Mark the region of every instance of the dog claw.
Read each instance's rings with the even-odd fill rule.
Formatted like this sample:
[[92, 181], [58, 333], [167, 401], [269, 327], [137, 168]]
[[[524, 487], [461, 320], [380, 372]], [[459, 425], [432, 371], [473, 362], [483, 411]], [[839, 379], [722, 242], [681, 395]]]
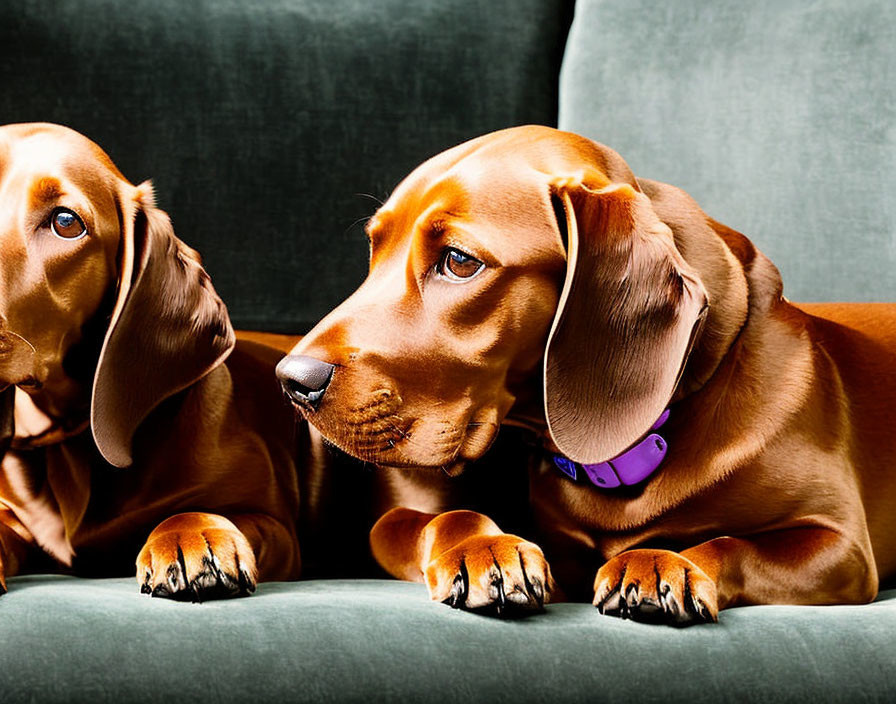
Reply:
[[198, 603], [209, 600], [245, 596], [254, 592], [256, 588], [254, 576], [254, 553], [245, 538], [232, 524], [224, 528], [208, 528], [192, 531], [182, 528], [151, 536], [138, 557], [138, 568], [145, 575], [139, 590], [154, 597]]
[[533, 578], [529, 583], [529, 591], [533, 596], [539, 608], [544, 607], [545, 591], [542, 582], [537, 578]]
[[503, 534], [499, 536], [474, 536], [441, 555], [430, 564], [424, 576], [431, 594], [447, 605], [485, 615], [503, 617], [525, 616], [542, 610], [549, 593], [545, 583], [550, 580], [549, 568], [539, 548], [515, 536]]
[[501, 615], [506, 606], [506, 597], [504, 591], [504, 580], [499, 566], [496, 561], [491, 572], [490, 577], [489, 586], [487, 592], [488, 596], [492, 603], [497, 615]]
[[659, 623], [676, 626], [713, 622], [717, 620], [715, 607], [706, 601], [715, 598], [715, 586], [698, 567], [679, 554], [669, 551], [643, 549], [622, 553], [611, 560], [599, 570], [595, 581], [596, 589], [594, 603], [601, 614], [648, 623]]
[[247, 571], [240, 569], [240, 583], [239, 585], [240, 591], [249, 594], [254, 593], [256, 589], [256, 584]]
[[526, 593], [524, 593], [520, 588], [516, 588], [509, 593], [505, 595], [505, 599], [509, 604], [519, 606], [524, 606], [529, 604], [530, 600]]
[[465, 565], [462, 561], [458, 574], [455, 577], [453, 581], [449, 596], [444, 602], [453, 608], [463, 608], [467, 599], [468, 583], [468, 578]]

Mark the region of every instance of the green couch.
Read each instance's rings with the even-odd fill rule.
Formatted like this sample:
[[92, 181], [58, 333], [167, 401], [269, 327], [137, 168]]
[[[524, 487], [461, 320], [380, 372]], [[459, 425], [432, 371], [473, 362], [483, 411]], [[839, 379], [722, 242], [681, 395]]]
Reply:
[[893, 645], [896, 632], [896, 590], [884, 593], [873, 605], [832, 607], [751, 607], [728, 610], [718, 625], [677, 630], [602, 617], [586, 604], [554, 604], [543, 614], [514, 622], [490, 619], [429, 602], [423, 585], [386, 580], [324, 580], [263, 584], [252, 598], [195, 605], [138, 596], [132, 579], [87, 580], [43, 576], [13, 578], [0, 612], [0, 702], [82, 702], [287, 702], [373, 701], [602, 702], [829, 702], [892, 701], [896, 686]]
[[[709, 214], [750, 236], [782, 268], [787, 296], [795, 300], [895, 300], [896, 288], [896, 5], [866, 0], [699, 2], [564, 0], [71, 0], [6, 0], [0, 7], [0, 123], [42, 120], [67, 123], [100, 143], [132, 181], [153, 177], [160, 205], [171, 213], [177, 234], [200, 250], [237, 327], [296, 333], [305, 331], [361, 281], [366, 264], [361, 222], [416, 163], [466, 138], [513, 124], [544, 123], [577, 131], [617, 148], [639, 175], [675, 183], [690, 192]], [[873, 605], [845, 607], [748, 607], [722, 612], [720, 624], [676, 630], [602, 617], [587, 604], [552, 604], [543, 614], [516, 621], [498, 621], [429, 602], [422, 585], [357, 578], [262, 585], [250, 599], [195, 605], [140, 596], [133, 578], [89, 580], [66, 576], [30, 575], [13, 578], [0, 602], [0, 701], [418, 701], [893, 701], [896, 697], [896, 590], [885, 590]]]

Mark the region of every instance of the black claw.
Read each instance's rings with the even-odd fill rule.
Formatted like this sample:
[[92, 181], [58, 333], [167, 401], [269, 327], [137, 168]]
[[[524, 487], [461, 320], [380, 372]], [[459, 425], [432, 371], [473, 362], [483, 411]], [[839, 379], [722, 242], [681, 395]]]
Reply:
[[701, 623], [714, 622], [715, 620], [710, 613], [708, 608], [697, 595], [692, 592], [690, 578], [690, 570], [685, 567], [684, 574], [684, 581], [685, 585], [684, 598], [684, 613], [679, 625], [690, 625], [696, 623]]
[[236, 566], [233, 576], [220, 569], [211, 546], [206, 539], [207, 555], [202, 558], [202, 569], [188, 584], [185, 560], [182, 549], [178, 546], [176, 561], [167, 567], [165, 582], [152, 587], [152, 572], [147, 570], [145, 580], [140, 589], [141, 593], [149, 594], [154, 597], [166, 598], [178, 601], [190, 601], [197, 603], [214, 599], [221, 599], [248, 595], [256, 591], [256, 584], [247, 570], [241, 567], [235, 543], [234, 546]]
[[646, 597], [638, 601], [637, 605], [632, 606], [630, 611], [632, 615], [633, 620], [646, 623], [663, 623], [667, 621], [667, 615], [661, 603], [652, 598]]
[[684, 570], [684, 593], [683, 598], [685, 611], [692, 614], [697, 612], [694, 596], [691, 591], [689, 575], [690, 571], [687, 567]]
[[698, 621], [704, 623], [712, 623], [716, 622], [716, 618], [712, 614], [709, 608], [702, 600], [695, 598], [695, 604], [697, 611]]
[[504, 582], [503, 573], [499, 564], [491, 548], [489, 548], [493, 559], [493, 567], [491, 571], [488, 593], [489, 598], [492, 602], [496, 616], [501, 616], [506, 610], [506, 601], [504, 589]]
[[454, 608], [459, 608], [463, 599], [463, 581], [461, 575], [457, 574], [454, 579], [448, 597], [442, 602]]
[[620, 593], [621, 587], [621, 578], [620, 581], [600, 600], [596, 606], [601, 614], [612, 615], [616, 615], [620, 608], [619, 603], [622, 601]]
[[505, 597], [509, 608], [525, 611], [531, 608], [532, 600], [527, 592], [521, 586], [515, 586], [511, 591], [505, 594]]
[[496, 615], [500, 616], [505, 612], [507, 605], [504, 590], [504, 582], [503, 577], [499, 572], [493, 575], [489, 586], [488, 593], [489, 597], [492, 601], [495, 609]]
[[218, 585], [219, 581], [217, 574], [217, 570], [208, 558], [204, 556], [203, 561], [203, 570], [195, 577], [190, 586], [194, 591], [199, 592], [207, 591], [213, 589]]
[[624, 601], [621, 597], [618, 589], [614, 589], [611, 593], [606, 596], [597, 606], [599, 612], [604, 615], [625, 618], [625, 610]]
[[531, 593], [539, 607], [543, 607], [544, 605], [545, 592], [544, 587], [540, 579], [535, 576], [528, 584], [530, 593]]
[[627, 566], [622, 569], [617, 583], [600, 601], [596, 606], [598, 610], [601, 614], [625, 618], [626, 616], [622, 613], [625, 608], [623, 605], [624, 601], [621, 594], [621, 589], [627, 570]]
[[152, 597], [156, 598], [172, 598], [172, 594], [168, 588], [165, 584], [159, 584], [150, 592]]
[[682, 621], [682, 609], [678, 601], [671, 592], [671, 586], [660, 597], [662, 607], [667, 619], [667, 623], [674, 624]]
[[[541, 611], [544, 607], [544, 590], [541, 581], [536, 577], [530, 578], [525, 566], [522, 553], [518, 549], [520, 568], [523, 575], [525, 586], [527, 601], [534, 601], [537, 609]], [[531, 606], [529, 603], [527, 606]]]
[[246, 570], [240, 570], [240, 594], [245, 595], [253, 593], [256, 589], [256, 585], [254, 581], [250, 576]]
[[468, 574], [465, 563], [462, 559], [458, 573], [454, 578], [449, 596], [443, 603], [446, 603], [453, 608], [463, 608], [467, 599], [469, 582]]

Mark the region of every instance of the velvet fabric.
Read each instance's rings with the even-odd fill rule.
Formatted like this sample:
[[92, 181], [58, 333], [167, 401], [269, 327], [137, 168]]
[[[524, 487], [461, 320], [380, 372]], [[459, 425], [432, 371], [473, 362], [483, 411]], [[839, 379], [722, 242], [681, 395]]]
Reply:
[[620, 153], [638, 176], [666, 182], [686, 190], [711, 217], [744, 233], [781, 268], [785, 295], [794, 301], [896, 300], [896, 134], [896, 97], [896, 3], [873, 0], [779, 0], [688, 2], [578, 0], [562, 71], [559, 126], [605, 143]]
[[200, 251], [237, 327], [303, 333], [358, 285], [366, 272], [367, 246], [361, 225], [404, 175], [423, 160], [452, 145], [491, 130], [531, 122], [555, 125], [560, 62], [572, 9], [572, 0], [210, 0], [69, 0], [65, 2], [9, 0], [0, 4], [0, 123], [47, 120], [71, 126], [100, 144], [132, 182], [153, 178], [159, 206], [170, 213], [178, 236]]
[[4, 703], [89, 701], [94, 702], [247, 701], [258, 702], [382, 701], [599, 702], [807, 702], [891, 701], [896, 688], [893, 648], [896, 625], [896, 591], [885, 592], [871, 605], [826, 607], [748, 607], [723, 611], [720, 623], [679, 630], [604, 617], [588, 604], [549, 604], [546, 613], [518, 621], [497, 620], [430, 602], [423, 585], [385, 580], [264, 583], [251, 598], [199, 604], [169, 602], [139, 594], [134, 579], [85, 580], [67, 577], [33, 576], [10, 579], [10, 592], [0, 599], [0, 698]]

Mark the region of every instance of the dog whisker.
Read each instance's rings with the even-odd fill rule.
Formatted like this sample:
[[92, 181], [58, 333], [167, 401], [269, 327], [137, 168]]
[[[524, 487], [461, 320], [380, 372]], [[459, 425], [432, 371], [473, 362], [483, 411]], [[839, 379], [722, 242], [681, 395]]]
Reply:
[[374, 201], [380, 206], [384, 205], [384, 201], [377, 197], [371, 194], [365, 193], [355, 193], [354, 195], [358, 197], [362, 197], [367, 198]]

